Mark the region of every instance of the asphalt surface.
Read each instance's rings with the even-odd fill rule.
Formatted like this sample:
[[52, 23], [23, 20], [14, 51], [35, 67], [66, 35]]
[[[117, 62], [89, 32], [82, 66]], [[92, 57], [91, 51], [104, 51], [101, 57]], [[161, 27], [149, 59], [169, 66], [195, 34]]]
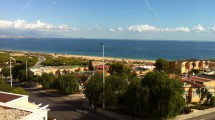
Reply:
[[38, 57], [38, 62], [33, 66], [36, 68], [38, 68], [42, 65], [40, 64], [46, 60], [46, 58], [42, 56], [41, 56]]
[[34, 89], [32, 90], [27, 90], [29, 93], [29, 100], [30, 102], [34, 102], [37, 104], [43, 103], [42, 104], [42, 106], [49, 104], [49, 107], [48, 107], [50, 110], [48, 114], [49, 114], [49, 117], [53, 119], [54, 118], [57, 120], [115, 120], [109, 116], [102, 114], [98, 112], [90, 112], [90, 110], [83, 107], [83, 104], [86, 104], [86, 100], [82, 98], [79, 99], [71, 97], [72, 96], [63, 96], [54, 94], [54, 95], [44, 91], [40, 89]]
[[187, 120], [215, 120], [215, 112], [211, 113], [201, 116], [197, 117], [195, 117]]

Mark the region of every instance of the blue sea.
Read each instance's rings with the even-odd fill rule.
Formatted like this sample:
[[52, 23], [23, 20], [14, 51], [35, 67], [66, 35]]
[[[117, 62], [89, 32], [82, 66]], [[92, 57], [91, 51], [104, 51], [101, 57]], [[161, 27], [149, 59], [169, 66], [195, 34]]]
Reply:
[[215, 41], [181, 41], [159, 40], [125, 40], [103, 39], [91, 39], [59, 38], [43, 38], [39, 39], [33, 38], [0, 38], [0, 50], [14, 50], [19, 51], [42, 52], [53, 53], [70, 54], [79, 55], [98, 56], [102, 56], [102, 46], [98, 43], [105, 43], [105, 56], [108, 57], [124, 58], [139, 59], [143, 59], [154, 60], [160, 58], [164, 58], [169, 60], [186, 59], [202, 59], [215, 58]]

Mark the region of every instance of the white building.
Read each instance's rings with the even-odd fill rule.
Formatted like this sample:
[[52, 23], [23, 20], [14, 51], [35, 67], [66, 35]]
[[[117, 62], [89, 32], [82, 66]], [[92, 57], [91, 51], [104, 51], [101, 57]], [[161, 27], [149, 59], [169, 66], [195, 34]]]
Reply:
[[49, 109], [47, 109], [48, 105], [41, 107], [40, 106], [33, 103], [28, 102], [28, 97], [27, 95], [23, 95], [11, 93], [5, 92], [0, 91], [0, 119], [5, 120], [14, 120], [18, 119], [23, 120], [47, 120], [48, 118], [48, 113]]

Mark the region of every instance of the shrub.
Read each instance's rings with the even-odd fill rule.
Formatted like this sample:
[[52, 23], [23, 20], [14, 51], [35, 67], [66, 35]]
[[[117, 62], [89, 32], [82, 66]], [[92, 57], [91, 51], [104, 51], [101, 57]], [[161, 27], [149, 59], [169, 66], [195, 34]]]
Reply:
[[212, 107], [215, 107], [215, 97], [212, 96], [210, 99], [210, 103], [208, 104]]
[[188, 113], [192, 112], [191, 108], [189, 107], [185, 107], [184, 110], [183, 110], [185, 114], [190, 114]]
[[195, 106], [191, 106], [190, 108], [192, 109], [203, 110], [210, 108], [210, 106], [206, 106], [199, 105]]
[[193, 69], [192, 72], [192, 73], [196, 74], [195, 75], [200, 73], [201, 72], [197, 69]]
[[12, 87], [8, 84], [0, 84], [0, 91], [8, 92], [12, 92], [13, 93], [27, 95], [28, 94], [23, 88], [17, 87]]
[[9, 92], [13, 90], [13, 86], [12, 88], [11, 85], [3, 83], [4, 84], [0, 84], [0, 91]]
[[18, 94], [28, 95], [28, 94], [23, 88], [19, 87], [15, 88], [10, 92]]

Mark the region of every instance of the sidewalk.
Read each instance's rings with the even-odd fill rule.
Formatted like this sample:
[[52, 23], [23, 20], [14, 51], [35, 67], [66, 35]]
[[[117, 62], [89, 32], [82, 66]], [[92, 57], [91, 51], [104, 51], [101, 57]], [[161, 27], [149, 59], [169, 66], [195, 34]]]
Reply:
[[[101, 108], [97, 108], [96, 112], [102, 114], [106, 116], [108, 116], [114, 119], [119, 120], [133, 120], [133, 117], [126, 115], [122, 115], [108, 110], [104, 110]], [[90, 109], [89, 106], [88, 100], [86, 98], [85, 101], [82, 106], [88, 109]]]
[[[202, 110], [193, 110], [193, 112], [189, 114], [184, 114], [176, 116], [175, 118], [169, 119], [167, 120], [184, 120], [196, 117], [205, 115], [210, 113], [215, 112], [215, 108], [208, 108], [210, 109]], [[95, 112], [98, 112], [107, 116], [109, 116], [117, 120], [143, 120], [141, 119], [147, 120], [151, 118], [148, 118], [135, 118], [131, 116], [127, 115], [123, 115], [107, 110], [99, 109]], [[152, 119], [155, 120], [152, 118], [150, 119]]]
[[191, 118], [200, 116], [205, 115], [210, 113], [215, 112], [215, 108], [208, 108], [210, 109], [202, 110], [193, 110], [193, 112], [189, 114], [187, 114], [179, 115], [172, 119], [170, 120], [183, 120]]
[[[210, 113], [215, 112], [215, 108], [208, 108], [210, 109], [202, 110], [193, 110], [193, 112], [189, 114], [187, 114], [179, 115], [172, 119], [167, 119], [170, 120], [184, 120], [200, 116], [205, 115]], [[108, 110], [103, 110], [101, 109], [96, 111], [102, 114], [106, 115], [118, 120], [143, 120], [141, 119], [147, 120], [147, 118], [135, 118], [131, 116], [128, 116], [115, 113]]]

